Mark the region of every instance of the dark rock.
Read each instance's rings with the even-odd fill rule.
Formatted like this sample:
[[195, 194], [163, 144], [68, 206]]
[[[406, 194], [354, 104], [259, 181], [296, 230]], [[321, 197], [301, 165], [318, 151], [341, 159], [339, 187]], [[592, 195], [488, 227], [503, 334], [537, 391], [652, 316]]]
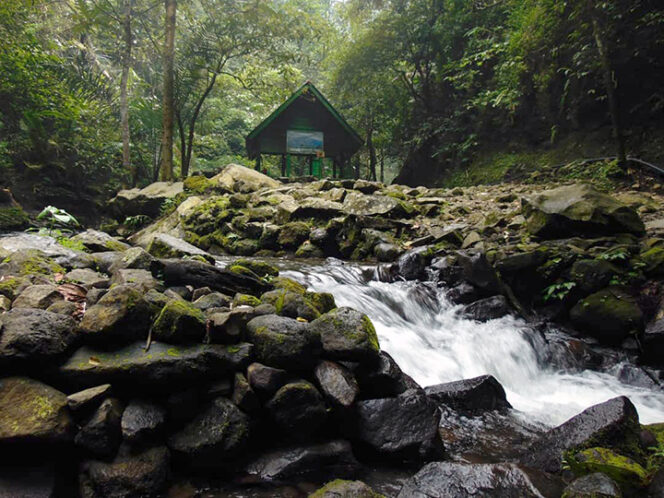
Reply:
[[439, 458], [443, 455], [443, 446], [438, 433], [438, 425], [440, 418], [440, 413], [435, 404], [422, 392], [413, 389], [407, 391], [395, 398], [376, 399], [357, 402], [356, 407], [357, 422], [356, 435], [359, 441], [366, 444], [373, 450], [384, 456], [402, 459], [424, 461]]
[[253, 390], [265, 399], [270, 398], [276, 393], [276, 391], [292, 379], [292, 376], [285, 370], [269, 367], [260, 363], [251, 363], [247, 369], [247, 375], [248, 381]]
[[340, 408], [350, 408], [359, 396], [359, 387], [352, 373], [347, 369], [341, 365], [330, 361], [321, 361], [316, 367], [313, 374], [325, 397], [332, 406]]
[[164, 291], [164, 295], [172, 299], [188, 301], [191, 301], [192, 292], [190, 288], [186, 286], [174, 286], [170, 287]]
[[110, 282], [108, 277], [88, 268], [84, 268], [82, 269], [75, 269], [67, 273], [64, 278], [65, 281], [79, 284], [84, 286], [89, 289], [92, 288], [107, 288]]
[[320, 333], [308, 324], [300, 322], [294, 319], [272, 315], [264, 315], [252, 319], [247, 325], [248, 338], [254, 345], [255, 358], [260, 362], [270, 366], [287, 368], [291, 369], [306, 368], [313, 366], [321, 352]]
[[27, 309], [15, 309], [0, 315], [0, 364], [29, 361], [37, 363], [58, 358], [72, 347], [76, 339], [75, 331], [76, 323], [72, 318], [47, 311], [25, 308]]
[[281, 430], [284, 435], [301, 439], [313, 434], [325, 422], [326, 414], [326, 409], [321, 395], [313, 385], [305, 381], [298, 381], [286, 384], [279, 389], [269, 401], [266, 406], [274, 422]]
[[507, 463], [489, 464], [475, 464], [444, 462], [434, 462], [426, 465], [405, 484], [399, 493], [398, 498], [462, 498], [481, 497], [520, 498], [559, 498], [562, 490], [562, 483], [558, 480], [538, 471]]
[[150, 241], [146, 249], [148, 253], [158, 258], [181, 258], [197, 256], [203, 258], [213, 265], [215, 260], [211, 255], [195, 246], [176, 237], [163, 233], [156, 233]]
[[310, 329], [320, 336], [324, 353], [329, 358], [339, 360], [360, 361], [377, 359], [380, 349], [375, 329], [368, 316], [350, 308], [342, 307], [333, 310], [310, 323]]
[[121, 422], [123, 407], [119, 400], [112, 398], [104, 400], [91, 417], [80, 430], [75, 438], [75, 444], [98, 457], [109, 457], [115, 454], [122, 440]]
[[57, 301], [62, 301], [63, 297], [57, 290], [56, 285], [45, 284], [43, 285], [32, 285], [24, 289], [16, 298], [12, 304], [12, 308], [31, 308], [46, 309]]
[[139, 269], [121, 269], [114, 272], [110, 282], [111, 286], [132, 286], [139, 290], [142, 294], [152, 289], [163, 291], [163, 284], [155, 278], [150, 271]]
[[574, 480], [563, 490], [563, 498], [622, 498], [623, 496], [619, 486], [611, 478], [604, 474], [598, 472], [583, 476]]
[[455, 304], [469, 304], [479, 300], [482, 296], [481, 291], [471, 284], [465, 282], [461, 282], [447, 292], [446, 297]]
[[122, 383], [132, 387], [147, 387], [169, 391], [179, 385], [201, 379], [205, 379], [244, 368], [249, 362], [252, 352], [252, 344], [242, 343], [233, 346], [203, 345], [173, 346], [161, 343], [152, 343], [149, 351], [145, 352], [143, 342], [137, 342], [115, 351], [108, 351], [82, 347], [58, 370], [63, 378], [75, 385], [83, 387], [97, 385], [101, 383]]
[[213, 292], [209, 287], [201, 287], [193, 290], [192, 295], [192, 301], [194, 302], [203, 297]]
[[230, 306], [231, 301], [230, 297], [224, 294], [217, 292], [210, 292], [206, 294], [198, 297], [193, 301], [193, 306], [203, 311], [205, 311], [211, 308], [227, 307]]
[[664, 317], [651, 323], [647, 326], [642, 340], [643, 346], [643, 356], [646, 361], [660, 364], [664, 363]]
[[122, 415], [121, 423], [122, 435], [124, 439], [132, 443], [139, 442], [144, 442], [159, 434], [164, 428], [166, 421], [166, 410], [161, 406], [153, 402], [138, 399], [130, 402], [124, 411]]
[[523, 464], [552, 473], [560, 472], [563, 453], [567, 451], [601, 445], [609, 448], [624, 448], [630, 455], [629, 448], [638, 448], [638, 441], [640, 430], [637, 411], [628, 398], [620, 396], [609, 400], [603, 403], [590, 407], [561, 425], [548, 431], [531, 446], [521, 459]]
[[183, 192], [183, 182], [155, 182], [141, 189], [137, 188], [122, 190], [118, 192], [114, 198], [109, 201], [108, 206], [116, 219], [123, 220], [128, 216], [145, 215], [155, 219], [160, 216], [162, 207], [165, 201], [172, 199]]
[[56, 475], [54, 466], [49, 465], [39, 466], [34, 465], [28, 466], [21, 466], [17, 465], [5, 466], [0, 466], [0, 498], [53, 498], [58, 496], [56, 486]]
[[104, 384], [98, 386], [86, 389], [67, 396], [67, 403], [71, 412], [75, 414], [84, 413], [95, 408], [106, 398], [112, 393], [112, 386], [109, 384]]
[[362, 481], [352, 481], [337, 479], [329, 483], [310, 494], [308, 498], [384, 498], [382, 494], [375, 492], [372, 488]]
[[480, 252], [476, 253], [458, 252], [457, 255], [458, 259], [458, 263], [462, 269], [462, 278], [484, 292], [488, 295], [499, 294], [502, 290], [502, 286], [495, 270], [487, 260], [485, 254]]
[[396, 245], [384, 242], [381, 242], [374, 246], [374, 254], [379, 262], [392, 262], [396, 260], [400, 255], [401, 251]]
[[458, 284], [463, 278], [464, 269], [459, 265], [458, 266], [456, 259], [451, 256], [444, 256], [446, 257], [437, 258], [432, 261], [431, 265], [428, 269], [428, 271], [431, 275], [433, 280], [437, 280], [450, 286]]
[[492, 375], [484, 375], [474, 378], [436, 385], [425, 388], [426, 394], [436, 402], [457, 410], [472, 411], [499, 410], [511, 408], [502, 385]]
[[596, 292], [608, 286], [613, 276], [617, 272], [616, 268], [607, 261], [595, 259], [582, 259], [574, 262], [570, 270], [570, 279], [576, 283], [579, 290], [586, 295]]
[[204, 468], [226, 466], [231, 463], [233, 459], [242, 454], [248, 444], [250, 433], [250, 419], [229, 400], [225, 398], [218, 398], [213, 401], [179, 432], [171, 436], [168, 441], [169, 448], [173, 451], [174, 457], [183, 461], [194, 467]]
[[660, 468], [655, 474], [647, 490], [647, 494], [648, 498], [662, 498], [664, 495], [664, 468]]
[[102, 289], [94, 288], [87, 291], [86, 300], [87, 308], [91, 307], [99, 301], [108, 291], [107, 289]]
[[187, 301], [171, 299], [164, 307], [159, 314], [152, 327], [153, 336], [160, 341], [171, 343], [180, 343], [189, 341], [200, 342], [204, 337], [206, 330], [205, 325], [206, 321], [204, 313]]
[[73, 424], [67, 406], [67, 397], [61, 392], [40, 382], [24, 377], [10, 377], [0, 379], [0, 443], [61, 443], [73, 441]]
[[303, 318], [308, 321], [312, 321], [319, 317], [321, 313], [310, 299], [308, 299], [302, 294], [295, 292], [288, 291], [284, 289], [278, 289], [264, 294], [260, 297], [262, 302], [272, 304], [275, 308], [277, 314], [292, 318]]
[[111, 256], [100, 256], [96, 254], [92, 256], [108, 259], [111, 262], [110, 267], [107, 263], [99, 266], [102, 271], [113, 274], [122, 269], [134, 269], [147, 270], [154, 273], [158, 271], [161, 266], [156, 259], [141, 247], [132, 247], [124, 252], [119, 259], [116, 253], [111, 253]]
[[460, 311], [460, 314], [466, 317], [482, 322], [503, 317], [509, 314], [511, 310], [507, 299], [501, 295], [491, 297], [482, 299], [463, 307]]
[[119, 251], [124, 251], [130, 248], [129, 245], [118, 240], [106, 233], [98, 230], [88, 229], [83, 232], [77, 234], [70, 239], [79, 242], [90, 252]]
[[350, 477], [358, 471], [359, 465], [352, 452], [351, 446], [347, 441], [335, 440], [326, 443], [302, 446], [293, 446], [265, 454], [249, 464], [245, 469], [247, 473], [257, 476], [266, 481], [293, 480], [307, 480], [311, 479], [323, 480], [335, 477]]
[[167, 448], [159, 446], [136, 453], [131, 453], [123, 451], [110, 463], [94, 461], [84, 463], [80, 477], [80, 493], [82, 498], [116, 498], [127, 497], [156, 498], [164, 495], [170, 472], [170, 457]]
[[259, 315], [254, 307], [246, 306], [240, 306], [226, 312], [215, 312], [209, 316], [206, 326], [206, 340], [211, 343], [228, 344], [236, 343], [244, 338], [244, 333], [248, 322]]
[[364, 363], [359, 365], [354, 371], [357, 379], [360, 385], [360, 391], [363, 398], [384, 398], [397, 396], [409, 389], [419, 389], [420, 387], [414, 380], [407, 375], [403, 373], [398, 365], [388, 353], [381, 351], [375, 363]]
[[432, 260], [432, 252], [429, 247], [425, 246], [410, 250], [400, 256], [395, 264], [396, 274], [404, 280], [414, 280], [423, 279], [427, 276], [425, 270]]
[[260, 407], [258, 398], [246, 378], [242, 373], [237, 372], [235, 375], [234, 385], [231, 399], [239, 408], [245, 412], [250, 413], [255, 411]]
[[199, 389], [191, 387], [186, 389], [173, 392], [168, 396], [166, 403], [169, 421], [177, 423], [187, 422], [197, 415], [202, 397]]

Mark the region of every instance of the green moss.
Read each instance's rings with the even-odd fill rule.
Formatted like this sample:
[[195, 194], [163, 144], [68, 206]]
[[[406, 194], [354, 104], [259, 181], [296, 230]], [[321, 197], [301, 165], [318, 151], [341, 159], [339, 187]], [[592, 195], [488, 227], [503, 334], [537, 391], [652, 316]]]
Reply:
[[115, 240], [110, 240], [105, 243], [105, 247], [110, 251], [122, 252], [126, 249], [125, 245]]
[[258, 275], [248, 268], [242, 265], [235, 263], [228, 267], [227, 266], [228, 271], [229, 271], [236, 274], [248, 276], [256, 278], [259, 278]]
[[29, 218], [25, 212], [19, 207], [6, 207], [4, 208], [0, 208], [0, 231], [19, 230], [25, 228], [29, 225]]
[[89, 252], [86, 246], [82, 242], [77, 240], [73, 240], [67, 237], [62, 236], [57, 238], [57, 242], [64, 247], [75, 251], [84, 252]]
[[341, 479], [337, 479], [330, 482], [307, 497], [310, 498], [333, 498], [351, 496], [354, 498], [385, 498], [385, 496], [379, 493], [374, 492], [370, 487], [358, 481], [350, 481]]
[[279, 245], [286, 249], [296, 249], [309, 237], [310, 228], [308, 224], [300, 221], [292, 222], [283, 225], [277, 240]]
[[180, 342], [188, 337], [199, 338], [203, 336], [206, 318], [204, 313], [190, 303], [179, 299], [172, 299], [163, 308], [159, 314], [153, 325], [153, 333], [157, 339], [167, 341], [175, 341]]
[[657, 424], [643, 425], [642, 428], [649, 431], [654, 435], [657, 440], [659, 444], [664, 446], [664, 423], [655, 423]]
[[242, 259], [238, 259], [234, 261], [234, 265], [240, 265], [252, 271], [253, 273], [262, 277], [267, 275], [276, 277], [279, 273], [279, 269], [274, 266], [264, 262], [254, 260]]
[[26, 276], [36, 274], [41, 274], [49, 276], [58, 273], [66, 273], [65, 269], [46, 256], [40, 250], [26, 250], [24, 251], [16, 252], [3, 260], [3, 263], [7, 263], [11, 265], [12, 271], [20, 276]]
[[16, 298], [22, 285], [27, 283], [26, 279], [10, 276], [3, 278], [0, 282], [0, 295], [5, 296], [11, 300]]
[[336, 308], [336, 304], [333, 295], [329, 293], [324, 293], [306, 292], [305, 297], [311, 304], [314, 308], [318, 310], [321, 314], [326, 313]]
[[407, 197], [406, 196], [403, 192], [396, 191], [392, 190], [387, 190], [383, 192], [385, 195], [393, 198], [398, 200], [402, 200], [405, 201]]
[[377, 335], [375, 328], [372, 323], [368, 316], [364, 315], [362, 319], [362, 325], [364, 333], [365, 333], [372, 348], [377, 351], [380, 351], [380, 348]]
[[646, 266], [645, 269], [646, 273], [656, 276], [664, 276], [664, 248], [660, 247], [654, 247], [640, 254], [640, 258]]
[[196, 194], [204, 194], [214, 189], [216, 185], [215, 182], [210, 180], [204, 176], [200, 175], [186, 177], [183, 182], [185, 191]]
[[606, 474], [614, 480], [623, 488], [629, 489], [634, 488], [642, 488], [648, 485], [649, 478], [648, 473], [643, 467], [633, 460], [610, 449], [599, 447], [593, 447], [574, 454], [570, 452], [565, 455], [565, 459], [575, 475], [580, 476], [596, 472], [600, 472]]
[[272, 281], [272, 283], [276, 289], [284, 289], [288, 291], [293, 292], [300, 294], [306, 294], [306, 288], [301, 284], [292, 279], [285, 277], [275, 277]]
[[256, 297], [251, 295], [237, 293], [233, 300], [233, 306], [240, 306], [245, 305], [255, 307], [260, 305], [261, 301]]

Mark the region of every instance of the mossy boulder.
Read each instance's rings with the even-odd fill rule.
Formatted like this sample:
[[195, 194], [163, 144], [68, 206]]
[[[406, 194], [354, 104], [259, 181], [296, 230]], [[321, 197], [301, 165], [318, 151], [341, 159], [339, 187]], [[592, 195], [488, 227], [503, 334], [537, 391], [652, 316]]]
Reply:
[[647, 486], [649, 479], [648, 473], [639, 463], [608, 448], [598, 447], [594, 447], [575, 453], [566, 455], [566, 461], [575, 475], [579, 476], [597, 472], [605, 474], [625, 489], [638, 489]]
[[287, 250], [295, 250], [309, 237], [310, 228], [308, 224], [304, 222], [296, 222], [287, 223], [283, 225], [279, 233], [277, 241], [279, 246]]
[[305, 295], [281, 289], [277, 289], [266, 293], [261, 296], [261, 302], [273, 305], [278, 315], [294, 318], [302, 318], [308, 321], [312, 321], [319, 317], [321, 313]]
[[294, 255], [299, 258], [323, 258], [325, 254], [323, 250], [308, 240], [306, 240], [299, 246]]
[[9, 377], [0, 380], [0, 443], [56, 443], [69, 442], [73, 440], [74, 425], [67, 406], [67, 398], [65, 394], [43, 383], [24, 377]]
[[124, 251], [130, 248], [129, 245], [116, 239], [104, 232], [92, 229], [89, 229], [72, 237], [70, 240], [82, 245], [84, 249], [93, 252], [116, 251]]
[[648, 275], [657, 276], [664, 276], [664, 247], [653, 247], [641, 253], [640, 258], [646, 266], [644, 270]]
[[237, 293], [234, 297], [232, 303], [234, 307], [243, 306], [250, 306], [255, 307], [261, 305], [261, 300], [254, 296], [247, 294]]
[[286, 277], [275, 277], [271, 282], [275, 289], [282, 289], [300, 294], [304, 294], [306, 291], [306, 287], [301, 284], [293, 279]]
[[29, 281], [25, 278], [21, 277], [8, 276], [0, 279], [0, 295], [6, 296], [9, 300], [13, 300], [21, 293], [23, 289], [29, 285]]
[[260, 277], [271, 276], [275, 277], [278, 276], [279, 272], [278, 268], [274, 266], [264, 262], [255, 260], [243, 259], [237, 259], [233, 261], [233, 265], [238, 265], [242, 267], [247, 268]]
[[0, 206], [0, 232], [5, 231], [20, 230], [25, 228], [28, 226], [30, 221], [28, 216], [22, 208], [14, 206], [7, 207], [5, 206]]
[[12, 253], [4, 259], [0, 265], [0, 276], [6, 275], [19, 276], [44, 275], [52, 278], [53, 274], [60, 273], [65, 274], [66, 270], [50, 258], [44, 252], [34, 249], [16, 251]]
[[147, 247], [147, 252], [157, 258], [179, 258], [200, 256], [207, 262], [214, 264], [214, 258], [206, 252], [191, 244], [179, 238], [166, 234], [161, 233], [154, 236]]
[[266, 406], [272, 419], [280, 430], [288, 437], [305, 438], [313, 433], [324, 424], [326, 416], [326, 408], [322, 397], [314, 385], [303, 380], [286, 384], [280, 388], [268, 402]]
[[384, 498], [384, 495], [376, 492], [368, 485], [361, 481], [353, 481], [337, 479], [328, 483], [324, 486], [309, 495], [308, 498]]
[[158, 340], [169, 343], [179, 343], [187, 341], [201, 341], [205, 333], [205, 324], [206, 320], [204, 312], [185, 300], [171, 299], [163, 308], [152, 326], [154, 337]]
[[595, 292], [608, 286], [613, 276], [617, 273], [617, 269], [613, 265], [607, 261], [596, 259], [582, 259], [574, 262], [570, 270], [570, 279], [577, 284], [577, 288], [585, 295]]
[[27, 287], [17, 296], [12, 305], [13, 308], [31, 308], [46, 309], [53, 304], [63, 300], [63, 296], [58, 291], [57, 286], [50, 284], [45, 284], [41, 285], [32, 285]]
[[216, 182], [209, 179], [202, 175], [196, 175], [185, 178], [183, 182], [184, 191], [189, 193], [196, 194], [204, 194], [213, 191], [216, 186]]
[[595, 337], [602, 342], [608, 344], [618, 344], [631, 334], [639, 333], [643, 328], [643, 314], [634, 298], [619, 288], [611, 287], [595, 293], [579, 301], [570, 311], [570, 317], [575, 327], [581, 331]]
[[334, 309], [309, 324], [313, 330], [320, 335], [325, 356], [331, 359], [354, 361], [359, 361], [376, 359], [380, 351], [379, 344], [375, 329], [369, 318], [364, 314], [347, 307]]
[[623, 494], [620, 488], [616, 482], [606, 475], [602, 473], [596, 472], [578, 478], [571, 482], [564, 490], [561, 498], [623, 498]]

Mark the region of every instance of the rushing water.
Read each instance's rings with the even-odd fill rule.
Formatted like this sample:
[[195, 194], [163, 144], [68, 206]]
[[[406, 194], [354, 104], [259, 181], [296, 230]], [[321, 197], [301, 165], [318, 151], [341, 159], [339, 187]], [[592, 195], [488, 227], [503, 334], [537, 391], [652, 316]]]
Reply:
[[[283, 265], [282, 275], [296, 279], [316, 292], [332, 292], [339, 306], [350, 306], [367, 313], [375, 325], [382, 349], [391, 354], [404, 371], [425, 386], [488, 374], [494, 375], [505, 388], [509, 402], [528, 420], [556, 426], [589, 406], [619, 395], [627, 395], [637, 407], [642, 423], [664, 422], [664, 391], [656, 387], [649, 389], [625, 384], [610, 373], [563, 366], [567, 363], [558, 348], [553, 353], [551, 344], [523, 321], [510, 316], [482, 323], [459, 317], [457, 313], [459, 307], [449, 302], [442, 291], [431, 283], [403, 282], [389, 283], [378, 281], [370, 268], [329, 260], [321, 265]], [[553, 357], [557, 357], [556, 365], [551, 365]]]

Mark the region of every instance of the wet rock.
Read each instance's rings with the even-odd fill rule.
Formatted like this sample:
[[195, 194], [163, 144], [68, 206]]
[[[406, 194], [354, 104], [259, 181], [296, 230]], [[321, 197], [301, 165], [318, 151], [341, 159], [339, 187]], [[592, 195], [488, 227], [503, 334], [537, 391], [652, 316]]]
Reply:
[[462, 270], [461, 275], [462, 278], [484, 292], [487, 295], [497, 294], [501, 293], [502, 289], [501, 283], [495, 270], [488, 262], [484, 253], [480, 252], [474, 253], [470, 253], [458, 252], [457, 257], [458, 263]]
[[274, 315], [264, 315], [252, 319], [247, 325], [248, 338], [254, 345], [256, 359], [260, 362], [273, 367], [294, 369], [310, 367], [314, 365], [321, 351], [320, 333], [306, 324], [293, 319]]
[[469, 304], [478, 300], [483, 296], [479, 289], [466, 282], [462, 282], [448, 291], [446, 295], [453, 303], [460, 304]]
[[577, 285], [579, 290], [585, 295], [596, 292], [608, 286], [614, 274], [617, 273], [617, 269], [607, 261], [601, 260], [596, 260], [582, 259], [574, 262], [570, 270], [570, 277]]
[[147, 387], [169, 391], [182, 384], [212, 377], [231, 371], [239, 370], [248, 365], [252, 352], [252, 344], [242, 343], [232, 346], [202, 345], [173, 346], [161, 343], [152, 343], [149, 351], [145, 352], [145, 342], [139, 341], [118, 350], [112, 351], [82, 347], [64, 364], [59, 369], [60, 375], [71, 384], [82, 387], [97, 385], [103, 383], [122, 383], [134, 387]]
[[643, 338], [643, 356], [647, 361], [657, 363], [664, 363], [664, 317], [650, 323], [646, 328]]
[[548, 431], [531, 446], [520, 460], [526, 465], [553, 473], [560, 472], [563, 452], [600, 444], [609, 448], [637, 448], [640, 430], [637, 411], [628, 398], [620, 396], [591, 407], [578, 414], [559, 426]]
[[314, 303], [303, 294], [296, 292], [288, 291], [284, 289], [278, 289], [266, 293], [261, 296], [261, 301], [275, 306], [276, 313], [280, 315], [292, 318], [296, 318], [301, 317], [308, 321], [312, 321], [319, 317], [322, 312], [316, 308]]
[[131, 247], [127, 244], [116, 239], [104, 232], [92, 229], [88, 229], [83, 232], [77, 234], [70, 238], [73, 241], [80, 242], [89, 252], [120, 251], [125, 251]]
[[325, 252], [320, 248], [311, 242], [307, 240], [301, 244], [295, 252], [295, 256], [299, 258], [322, 258], [325, 256]]
[[485, 375], [474, 378], [426, 387], [424, 392], [437, 403], [450, 407], [456, 410], [471, 411], [502, 410], [511, 408], [502, 385], [492, 375]]
[[115, 455], [122, 438], [121, 425], [120, 427], [123, 410], [123, 406], [118, 399], [110, 398], [102, 402], [92, 416], [79, 431], [75, 438], [75, 444], [98, 457], [109, 457]]
[[104, 384], [97, 386], [80, 391], [67, 396], [67, 403], [71, 412], [75, 414], [84, 413], [96, 408], [101, 402], [111, 394], [112, 390], [112, 386], [109, 384]]
[[398, 498], [418, 498], [422, 497], [435, 498], [467, 498], [483, 496], [492, 496], [504, 498], [559, 498], [563, 487], [560, 481], [543, 473], [516, 465], [507, 463], [489, 464], [476, 464], [441, 462], [434, 462], [426, 465], [405, 484], [399, 493]]
[[392, 262], [396, 260], [400, 255], [401, 251], [396, 245], [384, 242], [381, 242], [374, 246], [374, 254], [379, 262]]
[[144, 215], [154, 218], [159, 218], [163, 202], [170, 199], [183, 192], [183, 182], [177, 182], [173, 183], [165, 182], [155, 182], [142, 189], [135, 188], [118, 192], [116, 196], [109, 202], [109, 206], [115, 218], [119, 220], [123, 220], [129, 216]]
[[0, 364], [33, 362], [38, 363], [59, 358], [73, 346], [76, 339], [75, 329], [76, 323], [70, 317], [37, 309], [22, 308], [12, 310], [0, 315]]
[[330, 361], [321, 361], [316, 367], [314, 371], [315, 378], [325, 397], [332, 406], [340, 408], [350, 408], [358, 397], [360, 392], [359, 387], [352, 373], [347, 369], [341, 365]]
[[217, 292], [211, 292], [201, 296], [196, 297], [193, 302], [193, 306], [203, 311], [207, 311], [207, 310], [212, 308], [229, 307], [231, 302], [231, 298], [224, 294]]
[[87, 268], [77, 269], [68, 272], [65, 276], [65, 280], [68, 282], [73, 282], [82, 285], [87, 288], [107, 288], [110, 284], [109, 278], [107, 276]]
[[360, 385], [362, 398], [385, 398], [397, 396], [409, 389], [418, 389], [420, 388], [414, 380], [407, 375], [403, 373], [398, 365], [388, 353], [381, 351], [376, 362], [359, 364], [354, 372]]
[[218, 398], [213, 401], [179, 432], [171, 436], [168, 441], [168, 445], [176, 458], [194, 467], [204, 468], [226, 466], [236, 457], [244, 451], [249, 441], [250, 419], [229, 400], [225, 398]]
[[356, 436], [358, 440], [384, 456], [402, 459], [425, 461], [442, 457], [443, 453], [443, 446], [438, 433], [438, 425], [440, 418], [440, 413], [435, 405], [423, 392], [412, 389], [405, 392], [397, 397], [362, 401], [356, 403]]
[[168, 234], [158, 233], [153, 236], [147, 247], [147, 252], [157, 258], [171, 258], [200, 257], [214, 265], [214, 259], [211, 255], [195, 246], [183, 240]]
[[630, 458], [619, 454], [607, 448], [596, 447], [584, 450], [575, 454], [567, 459], [571, 469], [576, 475], [583, 475], [596, 472], [603, 472], [611, 478], [623, 489], [641, 489], [648, 485], [650, 477], [647, 471], [639, 464]]
[[326, 420], [326, 409], [321, 395], [313, 385], [305, 381], [298, 381], [285, 384], [279, 389], [269, 401], [266, 406], [272, 419], [285, 436], [301, 439], [305, 438], [314, 433]]
[[61, 443], [73, 441], [73, 424], [67, 406], [67, 397], [61, 392], [40, 382], [24, 377], [9, 377], [0, 380], [0, 443]]
[[179, 343], [189, 341], [200, 342], [205, 334], [205, 325], [206, 321], [204, 313], [190, 303], [182, 300], [170, 300], [163, 308], [152, 326], [152, 330], [155, 338], [160, 341], [171, 343]]
[[144, 293], [152, 289], [159, 291], [163, 291], [163, 285], [154, 277], [150, 271], [141, 269], [121, 269], [114, 272], [110, 282], [111, 286], [119, 285], [120, 286], [131, 286], [135, 287]]
[[559, 238], [577, 234], [585, 237], [595, 234], [631, 233], [638, 235], [644, 233], [644, 226], [636, 211], [624, 205], [613, 198], [596, 190], [588, 184], [576, 184], [542, 192], [530, 198], [522, 200], [523, 212], [527, 219], [526, 227], [530, 233], [544, 238]]
[[156, 498], [164, 495], [170, 472], [170, 457], [167, 448], [159, 446], [134, 453], [123, 451], [111, 462], [91, 461], [83, 464], [80, 479], [80, 491], [82, 498], [110, 498], [131, 497]]
[[[247, 323], [257, 316], [261, 316], [257, 309], [250, 306], [238, 306], [230, 311], [220, 312], [216, 312], [210, 315], [206, 324], [207, 336], [207, 341], [212, 343], [229, 344], [236, 343], [244, 338]], [[273, 312], [275, 310], [268, 310]]]
[[510, 306], [506, 298], [501, 295], [491, 297], [482, 299], [463, 307], [460, 311], [460, 314], [471, 319], [483, 322], [488, 320], [497, 319], [510, 314], [511, 310]]
[[432, 257], [432, 253], [429, 247], [423, 246], [408, 251], [400, 256], [396, 262], [394, 270], [399, 277], [406, 280], [414, 280], [423, 279], [426, 277], [425, 268], [431, 263]]
[[329, 358], [339, 360], [360, 361], [377, 359], [380, 348], [374, 326], [366, 315], [350, 308], [342, 307], [331, 311], [310, 323], [310, 329], [320, 336], [324, 353]]
[[574, 480], [563, 491], [563, 498], [622, 498], [623, 496], [621, 489], [610, 477], [602, 473], [596, 472], [584, 476]]
[[280, 388], [292, 379], [292, 376], [285, 370], [269, 367], [260, 363], [251, 363], [247, 369], [247, 378], [252, 389], [265, 399], [271, 398], [276, 392]]
[[80, 324], [80, 328], [86, 341], [94, 342], [139, 339], [146, 338], [150, 323], [150, 308], [143, 298], [141, 291], [130, 285], [121, 285], [111, 289], [94, 305], [87, 310]]
[[376, 492], [368, 485], [361, 481], [352, 481], [336, 479], [334, 481], [330, 482], [307, 497], [310, 498], [384, 498], [383, 495]]
[[608, 344], [619, 344], [632, 333], [637, 333], [643, 329], [643, 315], [635, 299], [618, 288], [607, 288], [581, 300], [570, 310], [570, 317], [576, 328], [593, 336], [602, 342]]
[[250, 413], [256, 411], [260, 405], [256, 394], [251, 387], [245, 376], [241, 373], [237, 372], [235, 375], [234, 385], [231, 399], [243, 412]]
[[122, 435], [125, 440], [132, 443], [143, 442], [149, 440], [160, 433], [164, 428], [166, 421], [166, 410], [161, 406], [153, 402], [144, 400], [137, 399], [130, 402], [125, 409], [122, 415], [121, 422]]
[[349, 477], [358, 471], [359, 465], [352, 452], [350, 443], [343, 440], [335, 440], [326, 443], [301, 446], [292, 446], [265, 454], [249, 464], [245, 469], [247, 473], [257, 476], [266, 481], [273, 481], [298, 479], [307, 480], [311, 479], [322, 480], [333, 477]]
[[282, 226], [277, 239], [278, 245], [287, 250], [296, 250], [309, 236], [310, 227], [304, 222], [290, 222]]
[[31, 308], [46, 309], [56, 302], [63, 300], [63, 296], [57, 291], [57, 286], [46, 284], [44, 285], [32, 285], [24, 289], [12, 303], [12, 308]]

